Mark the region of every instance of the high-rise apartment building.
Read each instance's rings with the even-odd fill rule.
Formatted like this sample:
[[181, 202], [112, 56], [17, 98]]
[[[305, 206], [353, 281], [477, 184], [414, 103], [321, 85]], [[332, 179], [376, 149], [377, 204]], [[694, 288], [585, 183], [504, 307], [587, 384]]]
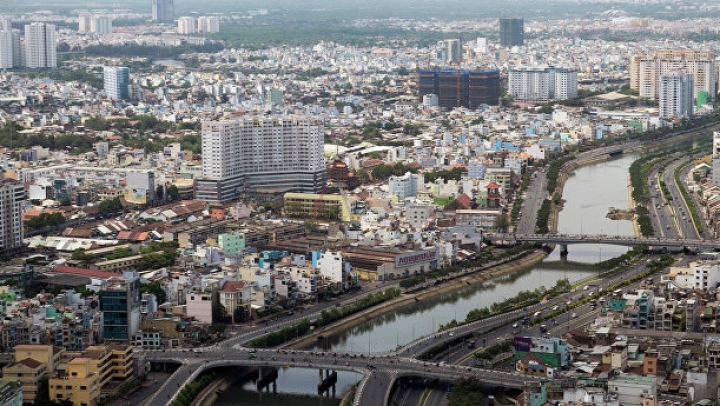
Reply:
[[84, 13], [79, 13], [78, 18], [78, 32], [81, 33], [86, 33], [90, 32], [91, 28], [91, 21], [92, 15], [91, 13], [83, 12]]
[[88, 33], [107, 34], [112, 33], [112, 19], [110, 16], [101, 14], [80, 13], [78, 18], [79, 26], [78, 32], [83, 33]]
[[499, 20], [500, 36], [500, 43], [502, 47], [522, 46], [524, 43], [524, 23], [523, 19], [515, 18], [503, 18]]
[[244, 193], [319, 192], [326, 184], [326, 170], [324, 162], [324, 133], [321, 124], [313, 118], [299, 117], [248, 117], [235, 120], [207, 121], [202, 123], [202, 153], [203, 169], [202, 178], [196, 180], [195, 198], [200, 200], [213, 201], [231, 201], [240, 197]]
[[476, 108], [483, 104], [492, 105], [498, 105], [500, 97], [500, 72], [494, 69], [485, 71], [449, 70], [440, 71], [428, 70], [422, 70], [418, 72], [419, 94], [419, 100], [423, 99], [425, 95], [433, 94], [437, 95], [439, 107], [451, 108], [458, 107]]
[[693, 74], [677, 71], [660, 76], [659, 105], [659, 112], [660, 118], [668, 119], [688, 117], [693, 115], [693, 93], [694, 89]]
[[130, 86], [129, 69], [126, 67], [110, 66], [106, 66], [103, 71], [104, 89], [107, 97], [113, 100], [125, 100], [129, 98], [130, 94]]
[[0, 69], [14, 68], [15, 64], [13, 53], [13, 44], [14, 36], [12, 30], [4, 30], [0, 29]]
[[155, 21], [171, 21], [175, 19], [174, 14], [174, 0], [152, 0], [151, 4], [152, 20]]
[[52, 68], [57, 67], [57, 37], [54, 24], [36, 23], [25, 25], [25, 66], [29, 68]]
[[700, 92], [706, 92], [710, 98], [714, 98], [716, 92], [717, 74], [713, 51], [707, 50], [676, 49], [658, 51], [650, 55], [631, 58], [630, 73], [630, 84], [631, 88], [638, 91], [641, 98], [659, 99], [660, 81], [660, 76], [677, 71], [683, 71], [693, 75], [694, 87], [693, 93], [695, 97]]
[[462, 41], [459, 39], [449, 39], [444, 41], [444, 61], [449, 64], [457, 64], [461, 63], [462, 59]]
[[140, 328], [140, 300], [141, 296], [140, 287], [140, 279], [137, 273], [132, 271], [125, 271], [121, 276], [108, 278], [103, 288], [101, 288], [100, 301], [100, 309], [102, 313], [103, 327], [103, 337], [106, 341], [111, 340], [123, 341], [128, 342]]
[[25, 202], [25, 193], [22, 182], [5, 179], [0, 181], [0, 252], [7, 254], [15, 252], [23, 248], [23, 239], [22, 208]]
[[198, 30], [196, 18], [185, 16], [178, 18], [177, 22], [178, 26], [178, 34], [195, 34]]
[[712, 156], [712, 184], [720, 186], [720, 132], [716, 131], [713, 133]]
[[560, 68], [554, 67], [522, 67], [518, 68], [511, 68], [508, 73], [508, 95], [519, 101], [539, 103], [545, 103], [552, 100], [567, 100], [577, 97], [577, 71], [573, 69]]
[[199, 33], [216, 33], [220, 31], [220, 21], [219, 17], [213, 16], [204, 16], [198, 18], [197, 29]]

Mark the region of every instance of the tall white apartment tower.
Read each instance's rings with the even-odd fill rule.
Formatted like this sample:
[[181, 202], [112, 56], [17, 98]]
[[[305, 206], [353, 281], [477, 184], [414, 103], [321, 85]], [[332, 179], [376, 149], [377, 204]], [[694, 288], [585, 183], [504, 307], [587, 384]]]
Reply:
[[679, 71], [660, 76], [659, 109], [660, 118], [669, 119], [693, 116], [694, 87], [693, 74]]
[[675, 49], [673, 50], [662, 50], [650, 55], [631, 58], [630, 85], [632, 89], [638, 90], [640, 97], [654, 99], [659, 99], [660, 81], [660, 76], [681, 70], [693, 75], [694, 87], [694, 95], [701, 91], [707, 93], [709, 99], [714, 99], [717, 81], [716, 61], [712, 50]]
[[86, 33], [91, 32], [91, 22], [92, 14], [85, 12], [79, 14], [78, 19], [78, 25], [79, 23], [78, 32], [81, 33]]
[[7, 254], [23, 246], [23, 239], [22, 208], [24, 204], [25, 194], [22, 182], [6, 179], [0, 180], [0, 251]]
[[577, 71], [573, 69], [550, 67], [519, 67], [517, 68], [511, 68], [508, 73], [508, 94], [516, 100], [539, 103], [545, 103], [552, 100], [567, 100], [577, 97]]
[[216, 33], [220, 31], [220, 21], [219, 17], [213, 16], [203, 16], [198, 18], [198, 24], [197, 29], [199, 33]]
[[445, 41], [446, 62], [452, 64], [459, 64], [462, 60], [462, 41], [459, 39], [449, 39]]
[[322, 126], [315, 118], [298, 117], [249, 117], [235, 120], [205, 121], [202, 125], [202, 155], [203, 169], [202, 178], [196, 180], [195, 198], [200, 200], [225, 202], [237, 199], [244, 193], [254, 194], [292, 192], [318, 193], [326, 184], [326, 171], [323, 152], [324, 134]]
[[57, 67], [57, 44], [55, 27], [53, 24], [37, 23], [32, 23], [25, 26], [25, 66], [29, 68], [52, 68]]
[[15, 65], [13, 54], [14, 42], [14, 36], [12, 31], [8, 29], [6, 30], [0, 29], [0, 69], [4, 69], [13, 68]]
[[198, 31], [198, 27], [196, 19], [192, 17], [184, 16], [178, 18], [177, 22], [178, 26], [178, 34], [193, 34]]
[[90, 21], [90, 31], [94, 33], [101, 34], [108, 34], [112, 33], [112, 20], [109, 16], [105, 15], [93, 15]]

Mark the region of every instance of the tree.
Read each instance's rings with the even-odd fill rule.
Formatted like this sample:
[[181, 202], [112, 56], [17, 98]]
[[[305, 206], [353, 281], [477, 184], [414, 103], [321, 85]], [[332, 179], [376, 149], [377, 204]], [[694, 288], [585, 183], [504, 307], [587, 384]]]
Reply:
[[494, 225], [496, 229], [497, 229], [499, 233], [501, 230], [506, 230], [506, 229], [509, 225], [509, 220], [507, 214], [503, 213], [500, 213], [495, 219]]
[[212, 304], [212, 320], [213, 324], [219, 323], [223, 323], [228, 321], [228, 316], [226, 308], [221, 304], [216, 302]]
[[172, 202], [176, 201], [180, 199], [180, 195], [177, 186], [173, 185], [171, 185], [171, 186], [167, 188], [167, 197], [170, 202]]
[[154, 294], [156, 297], [159, 304], [165, 303], [167, 299], [167, 295], [160, 282], [153, 282], [147, 284], [141, 285], [141, 292], [146, 293]]
[[370, 181], [370, 176], [368, 172], [364, 169], [359, 169], [355, 174], [357, 179], [358, 179], [361, 184], [364, 184]]
[[162, 200], [164, 195], [163, 196], [164, 189], [162, 185], [159, 185], [156, 187], [155, 194], [157, 200]]
[[60, 200], [59, 204], [64, 207], [67, 206], [71, 206], [72, 204], [72, 203], [69, 197], [64, 197], [64, 198]]
[[245, 322], [247, 319], [248, 315], [246, 310], [244, 306], [239, 306], [233, 311], [234, 322]]
[[100, 203], [98, 207], [100, 213], [105, 214], [115, 213], [122, 210], [122, 205], [118, 196], [116, 198], [109, 200], [105, 200]]

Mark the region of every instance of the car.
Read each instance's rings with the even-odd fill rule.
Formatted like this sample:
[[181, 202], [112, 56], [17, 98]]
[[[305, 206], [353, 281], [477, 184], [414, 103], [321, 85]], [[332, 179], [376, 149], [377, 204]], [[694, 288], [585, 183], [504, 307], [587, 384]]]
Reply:
[[512, 325], [513, 328], [518, 328], [519, 326], [519, 322], [518, 324], [517, 322]]
[[572, 313], [571, 316], [571, 318], [576, 318], [577, 317], [577, 313]]
[[552, 309], [553, 311], [557, 311], [559, 309], [559, 305], [555, 305]]
[[452, 337], [453, 335], [454, 337], [454, 332], [449, 332], [449, 334], [448, 335]]

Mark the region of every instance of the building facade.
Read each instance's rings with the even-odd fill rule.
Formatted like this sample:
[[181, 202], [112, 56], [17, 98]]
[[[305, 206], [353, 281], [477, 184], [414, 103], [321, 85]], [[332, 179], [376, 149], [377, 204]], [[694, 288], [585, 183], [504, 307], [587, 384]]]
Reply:
[[268, 193], [297, 192], [316, 193], [321, 191], [326, 183], [326, 171], [323, 152], [324, 136], [322, 127], [318, 121], [312, 118], [300, 117], [251, 117], [235, 120], [207, 121], [202, 123], [202, 143], [203, 175], [196, 183], [196, 199], [208, 201], [230, 201], [240, 198], [243, 193]]
[[213, 16], [200, 16], [197, 21], [197, 32], [202, 33], [216, 33], [220, 31], [220, 21], [219, 17]]
[[474, 109], [484, 104], [491, 105], [498, 105], [500, 100], [500, 70], [475, 71], [447, 70], [442, 71], [422, 70], [418, 72], [419, 94], [419, 99], [423, 99], [425, 95], [433, 94], [437, 96], [438, 106], [446, 108], [465, 107]]
[[577, 71], [573, 69], [550, 67], [523, 67], [519, 68], [511, 68], [508, 73], [508, 95], [519, 101], [524, 101], [538, 103], [546, 103], [553, 100], [567, 100], [577, 97]]
[[54, 24], [36, 23], [25, 25], [25, 66], [29, 68], [53, 68], [57, 67], [57, 36]]
[[178, 25], [178, 34], [192, 34], [197, 32], [197, 22], [195, 18], [186, 16], [182, 16], [184, 17], [179, 17], [177, 21]]
[[103, 318], [103, 336], [106, 341], [121, 341], [128, 342], [134, 338], [135, 334], [140, 327], [140, 280], [137, 272], [129, 272], [125, 271], [121, 277], [114, 277], [107, 280], [106, 284], [101, 290], [100, 308]]
[[689, 117], [693, 115], [694, 87], [693, 74], [678, 71], [660, 76], [659, 107], [659, 112], [660, 118], [668, 119]]
[[127, 100], [130, 95], [130, 85], [129, 70], [127, 67], [113, 66], [105, 66], [103, 70], [104, 87], [107, 97], [113, 100]]
[[500, 38], [500, 43], [502, 47], [522, 46], [524, 43], [524, 23], [523, 19], [515, 18], [503, 18], [499, 20]]

